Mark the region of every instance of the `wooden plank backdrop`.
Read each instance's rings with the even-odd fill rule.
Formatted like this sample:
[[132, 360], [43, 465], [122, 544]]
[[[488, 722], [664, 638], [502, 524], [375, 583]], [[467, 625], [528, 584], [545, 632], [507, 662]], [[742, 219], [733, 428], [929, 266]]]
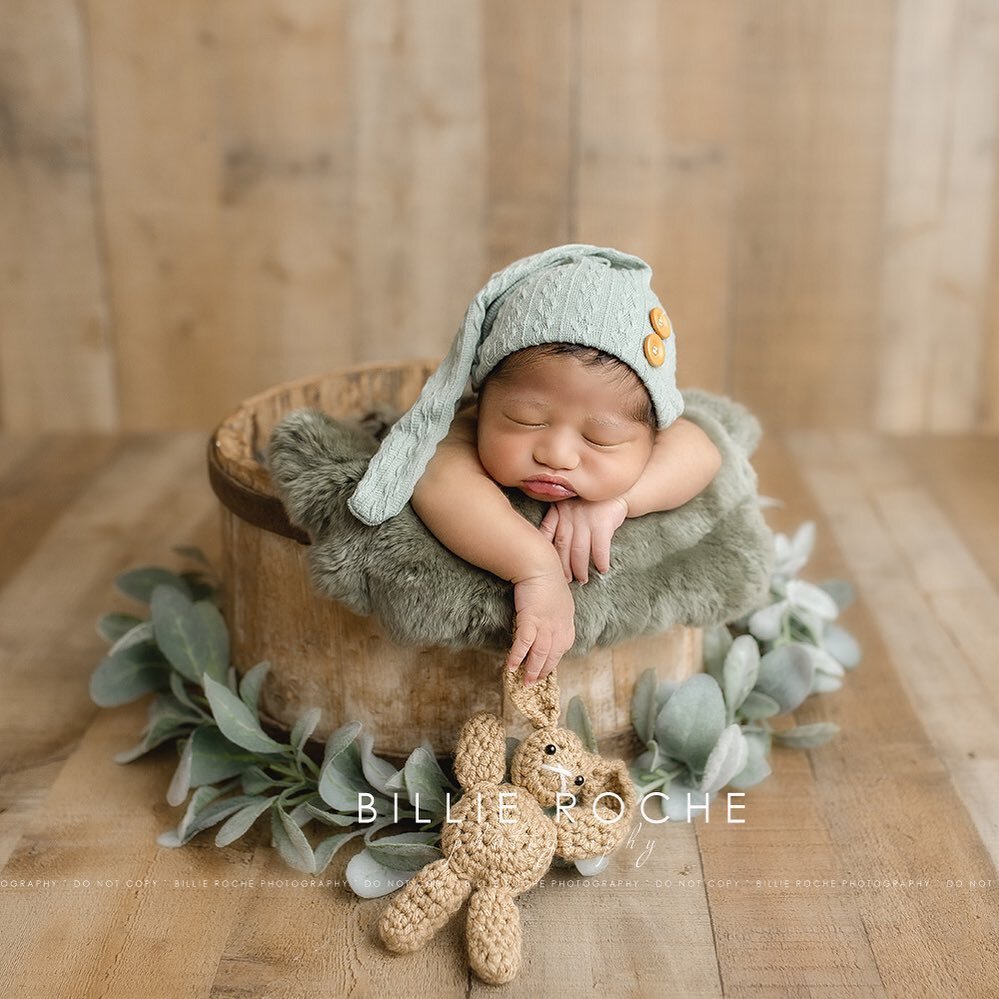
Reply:
[[999, 5], [993, 0], [716, 0], [546, 0], [187, 0], [139, 4], [126, 0], [8, 0], [0, 6], [0, 427], [7, 430], [207, 429], [242, 399], [275, 383], [359, 361], [435, 356], [444, 353], [467, 302], [491, 271], [521, 255], [569, 240], [615, 245], [647, 257], [679, 333], [682, 383], [728, 392], [750, 405], [769, 426], [892, 431], [999, 431], [999, 198], [996, 193], [999, 107]]

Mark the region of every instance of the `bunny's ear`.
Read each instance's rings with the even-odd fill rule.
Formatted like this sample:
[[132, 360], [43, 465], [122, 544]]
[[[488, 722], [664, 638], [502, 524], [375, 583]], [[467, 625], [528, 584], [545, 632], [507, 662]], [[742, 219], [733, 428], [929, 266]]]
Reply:
[[560, 693], [554, 669], [544, 679], [526, 687], [524, 681], [524, 664], [514, 671], [503, 668], [506, 695], [519, 711], [527, 717], [537, 728], [558, 727], [560, 709]]

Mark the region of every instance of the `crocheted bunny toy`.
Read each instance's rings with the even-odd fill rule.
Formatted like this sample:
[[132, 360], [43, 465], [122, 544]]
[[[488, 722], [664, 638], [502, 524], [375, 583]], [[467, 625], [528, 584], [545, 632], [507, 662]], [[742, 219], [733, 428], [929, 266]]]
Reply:
[[572, 861], [605, 856], [623, 841], [635, 803], [634, 789], [624, 761], [608, 761], [586, 750], [576, 733], [558, 726], [559, 694], [555, 672], [529, 687], [523, 685], [524, 666], [516, 671], [503, 670], [508, 696], [536, 729], [516, 748], [510, 765], [511, 783], [505, 783], [505, 732], [500, 718], [484, 711], [471, 717], [461, 729], [455, 755], [455, 773], [464, 792], [443, 828], [441, 846], [444, 857], [423, 868], [396, 894], [379, 921], [380, 937], [390, 951], [402, 953], [418, 950], [440, 930], [470, 896], [465, 935], [470, 966], [479, 978], [492, 985], [508, 982], [518, 973], [521, 956], [521, 928], [515, 897], [536, 885], [548, 870], [555, 855]]

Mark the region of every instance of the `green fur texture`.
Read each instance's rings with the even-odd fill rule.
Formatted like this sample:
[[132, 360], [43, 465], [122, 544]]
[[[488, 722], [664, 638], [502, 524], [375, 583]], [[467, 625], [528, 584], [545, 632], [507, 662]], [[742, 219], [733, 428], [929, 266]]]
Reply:
[[[399, 644], [507, 650], [512, 639], [513, 585], [462, 560], [439, 542], [407, 505], [400, 514], [373, 528], [360, 523], [347, 509], [347, 502], [396, 413], [373, 414], [355, 423], [340, 422], [315, 409], [292, 411], [273, 431], [268, 451], [268, 468], [291, 520], [312, 538], [309, 559], [314, 587], [360, 614], [376, 616], [389, 636]], [[749, 459], [761, 436], [757, 419], [739, 403], [704, 391], [684, 391], [684, 417], [699, 425], [720, 449], [723, 465], [708, 489], [680, 508], [625, 521], [612, 538], [611, 569], [604, 577], [593, 571], [587, 584], [570, 583], [575, 603], [575, 643], [569, 654], [576, 656], [641, 635], [662, 632], [674, 625], [705, 626], [734, 620], [764, 603], [772, 570], [773, 542], [757, 501], [757, 478]], [[549, 505], [511, 489], [503, 489], [516, 510], [537, 527]]]

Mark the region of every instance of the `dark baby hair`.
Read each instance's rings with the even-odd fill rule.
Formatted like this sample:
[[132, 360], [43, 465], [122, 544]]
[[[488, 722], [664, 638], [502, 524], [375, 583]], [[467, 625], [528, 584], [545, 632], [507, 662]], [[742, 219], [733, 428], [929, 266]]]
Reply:
[[515, 352], [502, 359], [485, 379], [480, 389], [480, 395], [491, 382], [501, 382], [526, 369], [543, 358], [558, 356], [572, 356], [586, 367], [597, 367], [606, 369], [638, 392], [632, 392], [632, 408], [625, 413], [637, 422], [646, 424], [655, 433], [658, 424], [651, 398], [643, 382], [629, 366], [612, 355], [593, 347], [557, 342], [529, 347]]

